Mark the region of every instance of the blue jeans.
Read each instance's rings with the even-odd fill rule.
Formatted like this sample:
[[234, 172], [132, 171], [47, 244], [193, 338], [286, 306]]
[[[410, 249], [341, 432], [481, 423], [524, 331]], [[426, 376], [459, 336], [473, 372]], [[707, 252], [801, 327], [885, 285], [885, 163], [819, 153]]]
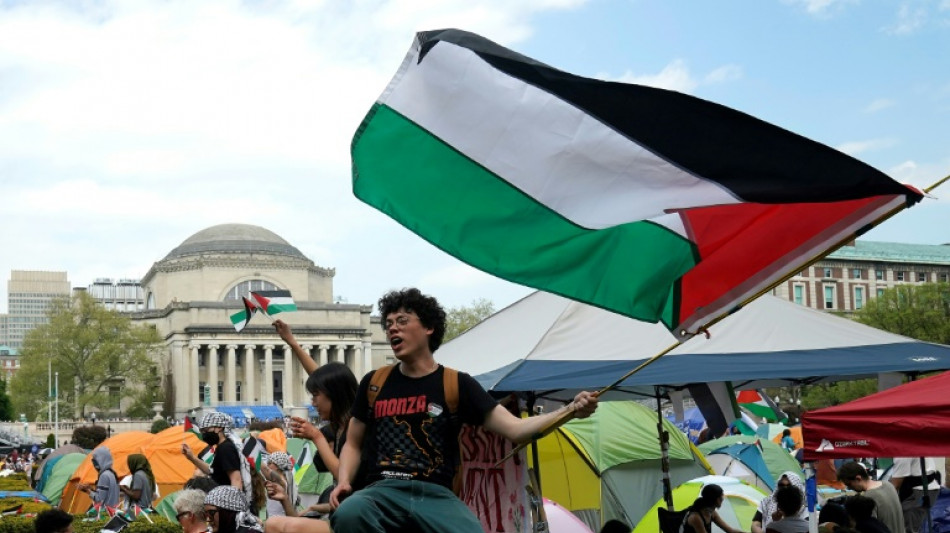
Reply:
[[430, 533], [446, 532], [455, 533], [481, 533], [482, 529], [479, 521], [464, 503], [448, 488], [431, 482], [387, 479], [376, 482], [350, 495], [331, 516], [331, 529], [338, 533], [363, 532], [420, 531]]

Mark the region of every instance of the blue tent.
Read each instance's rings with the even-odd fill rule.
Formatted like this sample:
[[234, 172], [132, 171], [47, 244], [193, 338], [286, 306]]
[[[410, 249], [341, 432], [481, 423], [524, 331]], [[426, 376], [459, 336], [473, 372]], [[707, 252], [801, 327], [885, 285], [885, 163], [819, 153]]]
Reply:
[[762, 450], [755, 444], [734, 443], [706, 453], [707, 460], [717, 474], [736, 478], [769, 492], [775, 489], [775, 481], [767, 466], [762, 454]]

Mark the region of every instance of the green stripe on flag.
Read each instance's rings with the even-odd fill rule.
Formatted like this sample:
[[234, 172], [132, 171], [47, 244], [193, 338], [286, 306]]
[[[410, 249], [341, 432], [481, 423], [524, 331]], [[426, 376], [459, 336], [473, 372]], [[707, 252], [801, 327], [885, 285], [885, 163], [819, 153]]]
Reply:
[[363, 201], [379, 209], [441, 249], [479, 269], [508, 280], [563, 295], [609, 309], [631, 309], [630, 317], [655, 322], [658, 318], [673, 324], [670, 284], [696, 264], [691, 243], [664, 227], [640, 221], [594, 230], [577, 226], [432, 136], [386, 106], [376, 104], [364, 121], [352, 144], [354, 193]]

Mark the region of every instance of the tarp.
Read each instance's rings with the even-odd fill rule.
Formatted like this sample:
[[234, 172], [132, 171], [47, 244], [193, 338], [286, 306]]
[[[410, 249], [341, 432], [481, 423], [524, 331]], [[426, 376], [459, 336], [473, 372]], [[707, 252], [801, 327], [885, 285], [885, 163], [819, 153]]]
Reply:
[[798, 473], [801, 478], [805, 479], [800, 465], [791, 455], [774, 442], [762, 439], [756, 436], [734, 435], [708, 441], [698, 446], [699, 450], [705, 454], [711, 453], [712, 451], [736, 444], [752, 444], [758, 446], [762, 451], [762, 457], [770, 474], [774, 480], [780, 479], [783, 472], [791, 471]]
[[[717, 511], [724, 521], [732, 527], [741, 531], [750, 531], [752, 519], [761, 500], [768, 496], [766, 492], [733, 478], [722, 476], [707, 476], [684, 483], [673, 490], [674, 507], [678, 510], [684, 509], [693, 504], [700, 494], [703, 487], [709, 484], [716, 484], [723, 488], [724, 494], [724, 503]], [[655, 533], [660, 530], [657, 518], [657, 508], [661, 506], [665, 507], [665, 503], [661, 499], [649, 510], [633, 531], [635, 533]], [[722, 533], [721, 529], [714, 523], [711, 533]]]
[[[689, 383], [729, 381], [739, 390], [870, 377], [883, 372], [925, 372], [950, 368], [950, 346], [928, 343], [896, 335], [765, 294], [709, 329], [711, 337], [696, 336], [624, 381], [615, 395], [624, 391], [653, 396], [652, 384], [679, 387]], [[672, 345], [676, 341], [663, 325], [644, 323], [547, 293], [535, 292], [492, 316], [441, 347], [436, 356], [440, 362], [473, 375], [488, 390], [502, 392], [554, 391], [546, 397], [570, 397], [579, 390], [596, 390], [611, 383], [641, 363]]]
[[[660, 480], [660, 456], [656, 412], [636, 402], [609, 402], [602, 402], [595, 414], [586, 419], [572, 420], [538, 442], [542, 494], [578, 515], [596, 532], [607, 520], [616, 519], [634, 525], [653, 502], [663, 495]], [[712, 472], [700, 453], [672, 423], [664, 419], [664, 429], [670, 433], [670, 476], [674, 485]]]
[[950, 454], [950, 371], [909, 383], [839, 405], [804, 413], [803, 420], [804, 451], [806, 460], [826, 458], [875, 457], [921, 457], [944, 456]]

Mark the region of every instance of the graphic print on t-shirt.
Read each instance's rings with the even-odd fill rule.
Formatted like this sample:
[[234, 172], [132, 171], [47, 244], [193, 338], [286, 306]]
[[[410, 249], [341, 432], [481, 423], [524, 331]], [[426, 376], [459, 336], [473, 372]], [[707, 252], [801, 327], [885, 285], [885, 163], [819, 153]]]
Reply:
[[449, 424], [449, 416], [441, 416], [446, 409], [437, 403], [427, 401], [427, 395], [416, 395], [387, 398], [377, 398], [373, 409], [376, 422], [376, 435], [379, 455], [377, 463], [384, 477], [412, 479], [429, 479], [440, 476], [451, 476], [454, 467], [447, 464], [444, 453], [444, 436]]

